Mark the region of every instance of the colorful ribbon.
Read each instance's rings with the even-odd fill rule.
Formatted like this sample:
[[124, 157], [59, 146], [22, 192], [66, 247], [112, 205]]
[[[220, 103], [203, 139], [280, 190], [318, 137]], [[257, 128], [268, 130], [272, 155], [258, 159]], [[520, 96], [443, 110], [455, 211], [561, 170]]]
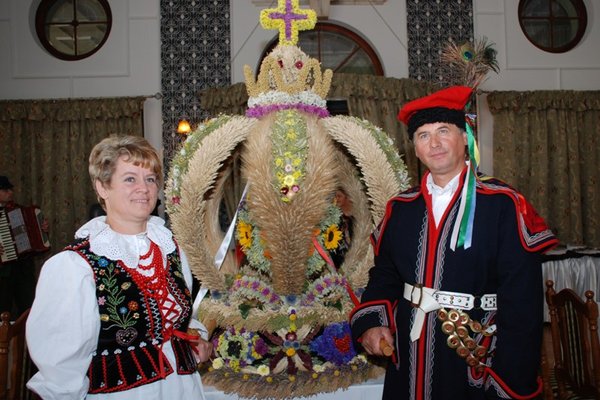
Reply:
[[476, 189], [477, 171], [480, 159], [480, 153], [469, 121], [466, 122], [466, 129], [469, 157], [469, 161], [466, 162], [468, 169], [463, 186], [459, 208], [451, 236], [450, 248], [455, 251], [456, 247], [463, 247], [465, 250], [471, 247], [473, 235], [473, 226], [476, 203]]

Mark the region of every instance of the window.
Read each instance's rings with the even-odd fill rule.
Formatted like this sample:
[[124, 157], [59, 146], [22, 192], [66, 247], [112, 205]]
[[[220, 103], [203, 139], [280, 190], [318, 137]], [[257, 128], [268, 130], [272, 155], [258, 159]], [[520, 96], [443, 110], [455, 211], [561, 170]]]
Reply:
[[555, 53], [562, 53], [572, 49], [579, 43], [585, 32], [587, 24], [587, 15], [586, 8], [582, 0], [520, 0], [518, 13], [521, 28], [529, 41], [537, 47], [545, 51]]
[[36, 31], [42, 45], [52, 55], [63, 60], [79, 60], [90, 56], [100, 49], [107, 39], [112, 25], [112, 16], [107, 0], [42, 0], [36, 11]]
[[[372, 47], [360, 36], [347, 28], [328, 22], [318, 22], [313, 30], [299, 32], [298, 46], [308, 55], [321, 61], [322, 69], [330, 69], [335, 73], [349, 73], [362, 74], [383, 75], [383, 69], [380, 61]], [[267, 56], [279, 41], [276, 37], [267, 47], [260, 60]]]

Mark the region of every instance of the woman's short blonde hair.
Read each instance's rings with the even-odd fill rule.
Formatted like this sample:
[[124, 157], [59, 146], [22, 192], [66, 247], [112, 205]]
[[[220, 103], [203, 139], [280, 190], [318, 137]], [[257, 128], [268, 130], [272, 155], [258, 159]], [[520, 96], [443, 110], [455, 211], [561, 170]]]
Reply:
[[[116, 168], [117, 161], [124, 156], [124, 161], [149, 169], [156, 175], [157, 179], [158, 187], [161, 188], [163, 183], [162, 164], [157, 152], [147, 140], [142, 137], [136, 136], [110, 136], [95, 145], [90, 154], [89, 161], [89, 174], [95, 191], [97, 180], [104, 186], [110, 187], [111, 180]], [[100, 203], [104, 208], [104, 200], [96, 193]]]

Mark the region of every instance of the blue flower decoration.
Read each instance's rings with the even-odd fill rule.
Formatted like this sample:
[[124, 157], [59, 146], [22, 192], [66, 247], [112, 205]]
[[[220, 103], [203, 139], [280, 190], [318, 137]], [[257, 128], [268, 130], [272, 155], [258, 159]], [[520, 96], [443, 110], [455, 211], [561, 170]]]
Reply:
[[100, 258], [98, 261], [98, 265], [101, 267], [105, 267], [109, 264], [107, 259], [103, 258]]
[[127, 307], [121, 307], [120, 306], [119, 311], [121, 314], [126, 314], [128, 311]]
[[313, 340], [310, 344], [310, 349], [326, 360], [337, 365], [342, 365], [347, 363], [355, 357], [356, 353], [353, 347], [351, 334], [349, 324], [345, 322], [328, 325], [323, 331], [322, 335]]

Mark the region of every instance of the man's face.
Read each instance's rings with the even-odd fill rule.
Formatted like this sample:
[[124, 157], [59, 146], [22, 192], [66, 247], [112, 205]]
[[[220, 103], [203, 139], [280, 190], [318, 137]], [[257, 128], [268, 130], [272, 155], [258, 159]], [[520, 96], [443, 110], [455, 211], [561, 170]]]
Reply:
[[13, 190], [11, 189], [0, 189], [0, 203], [5, 204], [13, 201]]
[[449, 123], [430, 123], [421, 126], [415, 131], [413, 140], [415, 147], [416, 156], [425, 164], [431, 173], [435, 183], [443, 186], [461, 171], [465, 165], [465, 147], [467, 143], [466, 133], [462, 132], [456, 125]]

